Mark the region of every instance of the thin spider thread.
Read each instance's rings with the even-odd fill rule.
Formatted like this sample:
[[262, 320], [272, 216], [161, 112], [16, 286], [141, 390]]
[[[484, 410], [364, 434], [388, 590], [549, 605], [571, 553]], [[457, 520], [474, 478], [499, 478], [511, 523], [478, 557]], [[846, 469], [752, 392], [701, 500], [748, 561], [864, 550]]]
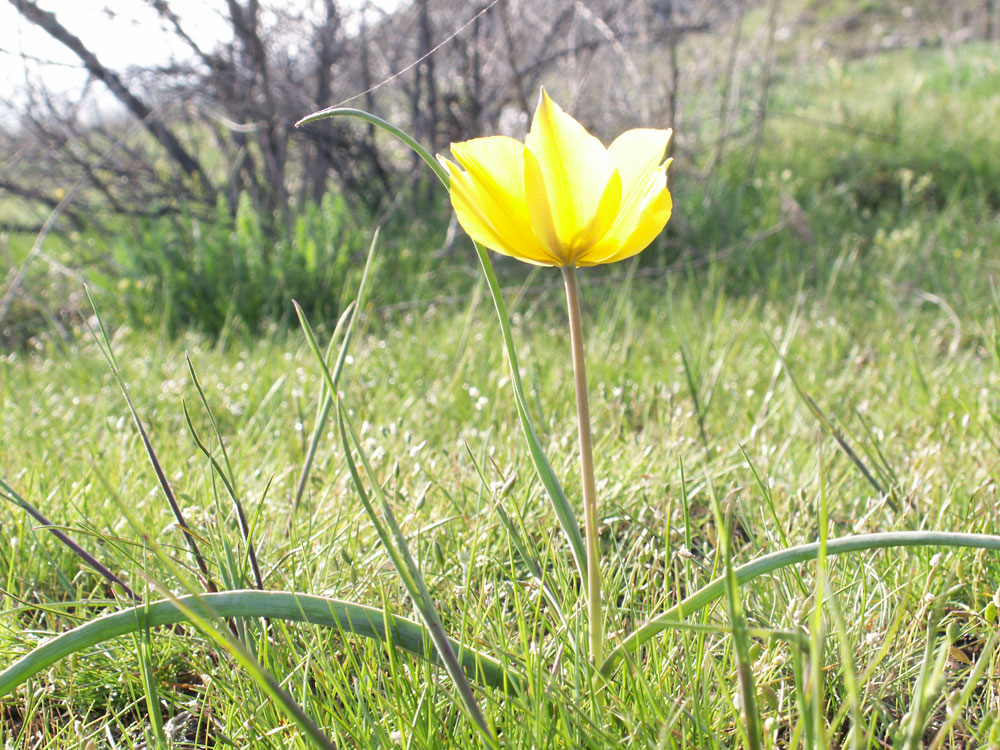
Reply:
[[492, 0], [491, 2], [438, 44], [413, 62], [368, 89], [337, 103], [334, 107], [340, 107], [375, 91], [411, 70], [457, 37], [467, 28], [498, 4], [502, 0]]

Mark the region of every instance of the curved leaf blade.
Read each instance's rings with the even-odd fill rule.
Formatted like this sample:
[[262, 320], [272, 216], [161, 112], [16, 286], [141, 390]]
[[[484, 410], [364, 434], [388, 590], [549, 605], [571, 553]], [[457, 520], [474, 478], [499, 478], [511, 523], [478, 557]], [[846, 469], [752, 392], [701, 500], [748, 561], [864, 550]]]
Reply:
[[[141, 605], [97, 618], [55, 637], [21, 657], [0, 673], [0, 696], [5, 696], [36, 674], [65, 657], [113, 638], [150, 628], [189, 620], [192, 613], [202, 618], [267, 618], [339, 628], [343, 632], [382, 641], [390, 637], [394, 646], [440, 665], [438, 654], [426, 647], [429, 642], [426, 629], [419, 623], [390, 614], [380, 609], [347, 601], [300, 593], [251, 590], [238, 590], [209, 594], [191, 595]], [[497, 660], [448, 638], [467, 676], [482, 686], [518, 692], [522, 690], [523, 678]]]

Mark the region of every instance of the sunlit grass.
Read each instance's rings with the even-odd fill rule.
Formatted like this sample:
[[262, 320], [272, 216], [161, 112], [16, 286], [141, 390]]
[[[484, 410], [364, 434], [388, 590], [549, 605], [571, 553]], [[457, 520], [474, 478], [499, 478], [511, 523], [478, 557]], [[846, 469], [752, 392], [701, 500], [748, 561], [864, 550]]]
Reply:
[[[956, 341], [954, 322], [939, 306], [914, 305], [891, 285], [876, 299], [833, 296], [821, 307], [801, 295], [778, 301], [721, 295], [708, 283], [666, 278], [589, 286], [594, 425], [604, 504], [602, 530], [612, 631], [627, 631], [673, 601], [675, 591], [708, 580], [717, 539], [706, 482], [710, 481], [737, 523], [736, 561], [817, 537], [818, 450], [823, 450], [832, 534], [910, 528], [994, 531], [997, 360], [989, 347], [995, 333], [984, 279], [977, 302], [960, 310], [963, 335]], [[345, 392], [366, 451], [383, 476], [399, 461], [399, 497], [395, 508], [452, 635], [520, 656], [551, 691], [574, 690], [548, 677], [581, 613], [568, 611], [564, 627], [503, 528], [496, 505], [515, 518], [524, 545], [556, 590], [572, 587], [572, 566], [522, 450], [488, 307], [367, 318], [345, 375]], [[217, 418], [248, 505], [254, 509], [273, 474], [255, 535], [267, 587], [358, 599], [408, 614], [403, 593], [350, 489], [332, 425], [298, 514], [289, 510], [320, 387], [309, 354], [297, 337], [279, 337], [219, 352], [195, 337], [150, 350], [146, 335], [122, 330], [115, 342], [119, 360], [192, 525], [213, 538], [238, 535], [211, 498], [220, 491], [184, 424], [179, 400], [197, 401], [182, 355], [189, 352]], [[68, 357], [55, 349], [7, 358], [2, 368], [6, 479], [59, 522], [125, 541], [89, 542], [107, 564], [141, 588], [140, 564], [157, 579], [170, 576], [139, 548], [92, 469], [96, 463], [161, 543], [181, 549], [106, 367], [94, 347], [83, 343]], [[961, 626], [967, 655], [973, 660], [985, 627], [979, 614], [993, 595], [997, 563], [979, 554], [912, 551], [829, 561], [830, 574], [861, 672], [873, 661], [897, 612], [906, 611], [890, 652], [866, 685], [865, 704], [886, 713], [883, 728], [906, 712], [932, 598]], [[280, 626], [278, 642], [265, 648], [261, 658], [333, 737], [381, 745], [373, 725], [410, 736], [411, 714], [425, 712], [426, 734], [468, 731], [434, 672], [402, 656], [305, 626]], [[627, 719], [602, 741], [648, 744], [668, 725], [667, 747], [723, 742], [735, 718], [718, 686], [731, 684], [733, 664], [726, 634], [680, 632], [655, 641], [640, 672], [622, 671], [611, 705]], [[187, 706], [215, 718], [204, 730], [253, 743], [282, 722], [246, 678], [191, 633], [153, 638], [152, 649], [167, 717]], [[32, 630], [61, 630], [76, 621], [53, 613], [73, 602], [106, 599], [104, 584], [43, 532], [5, 505], [6, 607], [45, 603], [49, 610], [9, 612], [8, 654], [24, 651]], [[573, 389], [565, 376], [559, 287], [523, 306], [515, 326], [536, 419], [557, 473], [574, 470]], [[120, 726], [139, 732], [144, 699], [134, 648], [127, 642], [52, 668], [43, 682], [52, 697], [121, 712]], [[750, 627], [786, 629], [808, 622], [812, 571], [743, 587]], [[862, 459], [899, 488], [900, 514], [875, 499], [870, 484], [828, 439], [778, 368], [768, 337], [786, 349], [789, 367], [829, 417], [840, 420]], [[795, 715], [786, 647], [765, 641], [755, 666], [758, 682], [778, 695], [778, 710], [762, 709], [778, 732]], [[512, 720], [486, 696], [495, 725], [547, 739], [560, 723], [541, 705], [530, 722]], [[28, 725], [53, 738], [67, 719], [48, 702], [28, 700]], [[562, 709], [575, 743], [598, 731], [568, 702]], [[703, 443], [680, 349], [685, 349], [708, 441]], [[845, 699], [836, 667], [828, 674], [830, 711]], [[986, 682], [974, 705], [988, 706], [992, 690]], [[472, 456], [492, 484], [481, 486]], [[467, 321], [467, 336], [455, 336], [457, 321]], [[203, 433], [208, 419], [192, 410]], [[678, 461], [688, 477], [682, 492]]]

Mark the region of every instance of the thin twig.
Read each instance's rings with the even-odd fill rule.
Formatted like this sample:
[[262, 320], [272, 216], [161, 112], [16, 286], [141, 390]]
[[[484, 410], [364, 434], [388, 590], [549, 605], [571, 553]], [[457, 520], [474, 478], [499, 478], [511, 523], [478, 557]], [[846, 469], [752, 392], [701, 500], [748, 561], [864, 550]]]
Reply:
[[0, 478], [0, 487], [6, 494], [6, 498], [19, 506], [35, 519], [61, 542], [83, 560], [99, 574], [111, 583], [116, 584], [135, 602], [142, 602], [141, 598], [120, 578], [70, 538], [37, 509]]
[[[187, 544], [195, 560], [202, 577], [202, 582], [207, 591], [215, 593], [218, 589], [210, 574], [207, 563], [201, 552], [194, 535], [185, 520], [174, 493], [131, 398], [130, 393], [122, 375], [111, 347], [110, 339], [89, 289], [85, 288], [99, 326], [104, 345], [100, 348], [125, 399], [144, 448], [160, 487]], [[91, 329], [92, 334], [97, 341], [96, 333]]]

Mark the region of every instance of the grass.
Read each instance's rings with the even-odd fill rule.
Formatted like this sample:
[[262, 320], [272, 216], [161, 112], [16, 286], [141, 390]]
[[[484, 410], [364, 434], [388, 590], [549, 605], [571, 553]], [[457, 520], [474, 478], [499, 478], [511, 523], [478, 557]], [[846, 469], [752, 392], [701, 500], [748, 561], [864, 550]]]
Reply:
[[[733, 216], [735, 236], [751, 236], [781, 220], [780, 192], [796, 198], [815, 237], [810, 245], [788, 228], [749, 245], [701, 229], [702, 253], [670, 271], [621, 265], [582, 273], [610, 646], [725, 569], [719, 517], [730, 526], [733, 564], [818, 537], [864, 532], [931, 529], [995, 533], [1000, 445], [1000, 313], [990, 279], [998, 273], [996, 205], [985, 186], [1000, 167], [974, 114], [996, 105], [1000, 91], [972, 75], [987, 53], [972, 47], [963, 53], [908, 53], [831, 72], [816, 91], [862, 90], [849, 122], [883, 130], [903, 110], [896, 142], [871, 141], [789, 119], [776, 121], [762, 151], [757, 183], [738, 191], [739, 154], [712, 197]], [[991, 746], [998, 732], [995, 638], [988, 612], [1000, 575], [994, 554], [917, 548], [831, 557], [741, 585], [739, 607], [723, 601], [657, 637], [607, 686], [602, 721], [595, 721], [585, 655], [574, 653], [586, 623], [575, 568], [523, 444], [493, 315], [482, 293], [452, 303], [389, 311], [378, 268], [342, 380], [347, 410], [451, 636], [523, 667], [529, 693], [505, 698], [497, 690], [477, 693], [486, 718], [508, 747], [734, 747], [746, 744], [737, 679], [752, 675], [765, 747], [919, 747], [945, 726], [940, 747]], [[181, 401], [204, 442], [215, 433], [185, 362], [188, 353], [225, 444], [235, 484], [249, 515], [266, 588], [354, 599], [412, 618], [411, 605], [353, 489], [335, 421], [328, 423], [303, 503], [291, 511], [323, 380], [301, 335], [280, 330], [261, 338], [238, 330], [223, 344], [193, 332], [163, 341], [147, 330], [118, 326], [114, 351], [168, 477], [223, 589], [247, 587], [252, 579], [226, 490], [190, 434]], [[0, 359], [0, 476], [148, 599], [159, 598], [153, 580], [178, 593], [193, 564], [147, 463], [117, 386], [97, 346], [84, 338], [64, 349], [49, 341]], [[234, 659], [196, 629], [186, 625], [110, 642], [56, 664], [0, 702], [0, 742], [13, 747], [139, 746], [159, 733], [147, 705], [159, 706], [165, 736], [207, 747], [305, 747], [305, 739]], [[256, 620], [237, 624], [253, 655], [339, 747], [484, 747], [444, 671], [384, 645], [315, 626]], [[13, 504], [0, 505], [1, 664], [84, 619], [119, 608], [108, 585]], [[554, 469], [579, 509], [571, 367], [558, 277], [538, 272], [523, 281], [502, 266], [530, 410]], [[816, 417], [791, 381], [792, 374], [886, 494], [879, 493]], [[907, 92], [920, 74], [941, 105], [916, 111], [923, 98], [879, 97], [881, 80]], [[807, 93], [789, 103], [814, 119], [836, 116], [835, 97]], [[678, 184], [678, 218], [691, 225], [704, 198]], [[949, 155], [969, 151], [958, 167], [921, 148], [938, 131]], [[953, 113], [970, 131], [942, 129], [936, 112]], [[119, 500], [149, 537], [131, 529]]]

